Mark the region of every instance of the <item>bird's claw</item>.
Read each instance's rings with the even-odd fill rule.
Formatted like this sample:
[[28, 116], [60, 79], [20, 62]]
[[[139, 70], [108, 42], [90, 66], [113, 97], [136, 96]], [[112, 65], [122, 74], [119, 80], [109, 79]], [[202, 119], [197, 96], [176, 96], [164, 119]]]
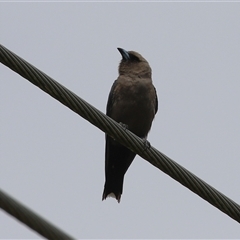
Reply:
[[148, 139], [143, 139], [144, 143], [144, 149], [142, 150], [146, 151], [146, 150], [151, 148], [151, 145], [149, 141], [146, 140]]
[[118, 123], [125, 129], [123, 130], [127, 130], [128, 129], [128, 125], [121, 122]]

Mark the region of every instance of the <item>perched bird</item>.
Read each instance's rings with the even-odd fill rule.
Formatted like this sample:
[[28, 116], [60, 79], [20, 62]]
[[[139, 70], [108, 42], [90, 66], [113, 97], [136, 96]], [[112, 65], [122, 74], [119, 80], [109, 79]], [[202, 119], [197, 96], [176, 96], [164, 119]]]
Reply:
[[[156, 90], [152, 83], [151, 74], [151, 69], [147, 61], [138, 53], [134, 51], [127, 51], [119, 47], [118, 50], [122, 55], [122, 59], [119, 66], [119, 77], [114, 82], [109, 95], [107, 105], [106, 114], [119, 123], [123, 124], [129, 130], [141, 138], [146, 139], [156, 113], [158, 109], [158, 102]], [[124, 176], [128, 168], [132, 162], [136, 154], [116, 141], [106, 134], [105, 163], [105, 184], [102, 199], [103, 200], [110, 196], [115, 197], [119, 203], [121, 196], [123, 189]]]

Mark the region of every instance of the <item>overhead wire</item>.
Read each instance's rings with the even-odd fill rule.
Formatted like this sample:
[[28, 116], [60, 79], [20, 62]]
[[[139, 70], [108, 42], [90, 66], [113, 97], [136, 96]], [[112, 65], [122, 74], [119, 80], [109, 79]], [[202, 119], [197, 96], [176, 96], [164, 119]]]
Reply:
[[27, 225], [30, 228], [34, 230], [38, 233], [44, 237], [48, 239], [70, 240], [75, 239], [69, 235], [58, 228], [48, 221], [41, 217], [37, 214], [10, 196], [6, 193], [1, 190], [0, 191], [0, 208], [4, 209], [7, 213], [13, 216], [23, 223]]
[[214, 206], [235, 220], [240, 223], [240, 206], [235, 202], [205, 182], [183, 167], [152, 146], [149, 147], [146, 142], [126, 129], [109, 117], [91, 105], [71, 91], [41, 71], [0, 44], [0, 60], [3, 64], [11, 69], [50, 95], [94, 125], [106, 133], [120, 143], [127, 147], [158, 168], [189, 189]]

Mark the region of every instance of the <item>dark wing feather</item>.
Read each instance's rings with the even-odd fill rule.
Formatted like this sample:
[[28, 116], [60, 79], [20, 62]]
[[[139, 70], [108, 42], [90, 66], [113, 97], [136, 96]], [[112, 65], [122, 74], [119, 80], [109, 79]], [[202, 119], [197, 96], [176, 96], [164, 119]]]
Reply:
[[155, 115], [157, 113], [158, 109], [158, 100], [156, 88], [154, 87], [155, 92], [156, 96], [155, 101]]
[[117, 80], [115, 80], [111, 88], [108, 98], [106, 110], [106, 114], [107, 116], [111, 116], [111, 114], [114, 98], [114, 90], [117, 84]]

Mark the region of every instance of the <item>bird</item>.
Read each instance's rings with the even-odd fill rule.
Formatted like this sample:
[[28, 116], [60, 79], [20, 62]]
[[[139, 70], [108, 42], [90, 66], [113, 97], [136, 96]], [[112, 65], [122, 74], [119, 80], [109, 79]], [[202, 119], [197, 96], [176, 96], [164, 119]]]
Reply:
[[[152, 77], [151, 79], [152, 71], [150, 65], [144, 57], [137, 52], [133, 51], [127, 51], [121, 48], [117, 48], [122, 57], [118, 69], [119, 75], [112, 85], [108, 98], [106, 110], [106, 115], [122, 125], [142, 139], [146, 140], [152, 124], [152, 122], [158, 110], [158, 99], [156, 90], [152, 82]], [[106, 134], [105, 151], [105, 181], [102, 199], [103, 200], [109, 197], [113, 197], [120, 203], [121, 196], [123, 191], [124, 176], [136, 155], [136, 154], [126, 147], [122, 145]]]

